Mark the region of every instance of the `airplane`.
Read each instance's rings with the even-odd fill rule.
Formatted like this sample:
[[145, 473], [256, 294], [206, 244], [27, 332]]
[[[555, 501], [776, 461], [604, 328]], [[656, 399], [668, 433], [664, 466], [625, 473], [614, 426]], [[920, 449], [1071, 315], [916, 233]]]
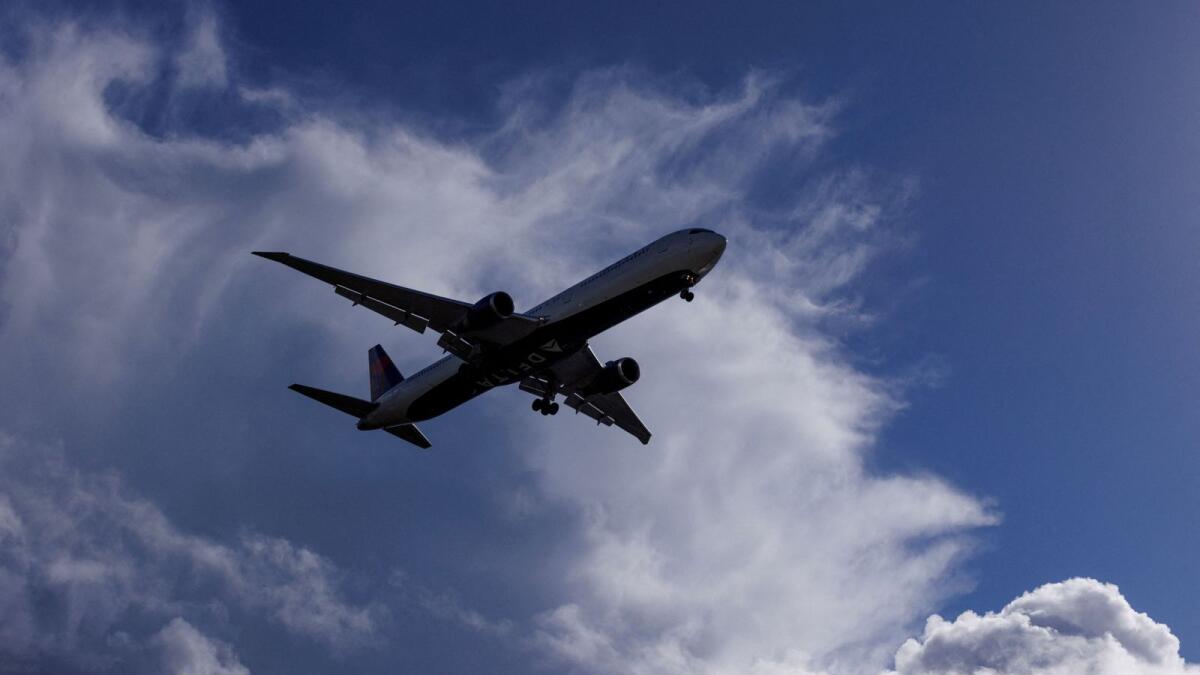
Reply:
[[708, 229], [692, 228], [673, 232], [632, 253], [524, 313], [516, 313], [512, 297], [504, 291], [492, 292], [474, 304], [436, 296], [333, 268], [283, 252], [254, 251], [253, 255], [276, 261], [334, 286], [336, 294], [417, 332], [429, 329], [442, 334], [437, 343], [448, 355], [405, 379], [379, 344], [369, 350], [370, 401], [299, 384], [288, 388], [359, 419], [358, 430], [383, 430], [423, 449], [432, 445], [415, 424], [440, 415], [496, 387], [519, 383], [519, 389], [535, 396], [531, 409], [544, 415], [554, 415], [561, 409], [556, 399], [561, 394], [564, 404], [601, 424], [619, 427], [647, 445], [652, 435], [619, 393], [639, 380], [642, 369], [634, 359], [627, 356], [602, 364], [588, 344], [590, 338], [675, 295], [690, 303], [695, 298], [691, 288], [713, 269], [726, 248], [726, 238]]

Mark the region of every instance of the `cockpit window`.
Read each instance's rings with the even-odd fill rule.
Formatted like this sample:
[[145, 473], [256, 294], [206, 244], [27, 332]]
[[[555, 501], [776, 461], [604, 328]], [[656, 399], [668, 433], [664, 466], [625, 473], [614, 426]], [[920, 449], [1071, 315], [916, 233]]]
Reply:
[[711, 231], [703, 228], [693, 228], [688, 230], [688, 234], [693, 234], [706, 233]]

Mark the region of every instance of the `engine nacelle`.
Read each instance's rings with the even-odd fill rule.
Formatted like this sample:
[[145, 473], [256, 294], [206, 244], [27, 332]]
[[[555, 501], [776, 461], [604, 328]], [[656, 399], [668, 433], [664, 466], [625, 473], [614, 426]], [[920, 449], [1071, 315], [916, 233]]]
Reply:
[[487, 329], [512, 315], [514, 311], [514, 303], [512, 297], [503, 291], [499, 291], [487, 295], [472, 306], [461, 321], [460, 328], [464, 331], [475, 331]]
[[626, 357], [607, 363], [604, 367], [582, 390], [583, 395], [602, 394], [609, 394], [617, 392], [635, 383], [640, 377], [640, 365], [632, 358]]

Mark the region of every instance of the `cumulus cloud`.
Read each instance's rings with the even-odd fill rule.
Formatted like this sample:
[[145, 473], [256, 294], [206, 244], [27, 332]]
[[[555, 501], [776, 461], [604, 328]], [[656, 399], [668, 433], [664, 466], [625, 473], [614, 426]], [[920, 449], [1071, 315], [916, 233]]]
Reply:
[[382, 608], [347, 602], [338, 590], [341, 573], [319, 555], [281, 539], [247, 534], [234, 546], [180, 531], [153, 504], [126, 496], [115, 476], [86, 474], [70, 466], [55, 448], [35, 447], [0, 434], [0, 661], [39, 661], [50, 659], [84, 669], [107, 670], [125, 662], [140, 663], [148, 649], [164, 658], [168, 672], [246, 672], [228, 646], [208, 639], [183, 616], [221, 626], [231, 612], [260, 613], [295, 635], [339, 650], [372, 641]]
[[1200, 668], [1186, 664], [1179, 654], [1179, 643], [1168, 627], [1133, 609], [1115, 585], [1077, 577], [1061, 583], [1046, 584], [1014, 600], [997, 613], [989, 612], [982, 616], [968, 610], [951, 623], [936, 615], [930, 617], [921, 638], [907, 640], [895, 655], [896, 675], [937, 674], [965, 675], [1016, 674], [1177, 675], [1200, 673]]
[[186, 621], [178, 617], [173, 619], [149, 641], [158, 653], [161, 672], [176, 675], [249, 675], [249, 670], [243, 666], [227, 644], [211, 640]]

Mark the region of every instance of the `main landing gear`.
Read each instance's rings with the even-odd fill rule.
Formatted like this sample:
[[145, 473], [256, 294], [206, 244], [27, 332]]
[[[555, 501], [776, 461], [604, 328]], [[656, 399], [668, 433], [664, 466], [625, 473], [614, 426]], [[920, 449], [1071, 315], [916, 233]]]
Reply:
[[543, 415], [554, 415], [558, 412], [560, 407], [558, 403], [546, 398], [534, 399], [531, 406], [533, 410], [539, 412]]
[[680, 293], [680, 297], [687, 302], [692, 302], [695, 297], [694, 293], [689, 289], [685, 289]]

